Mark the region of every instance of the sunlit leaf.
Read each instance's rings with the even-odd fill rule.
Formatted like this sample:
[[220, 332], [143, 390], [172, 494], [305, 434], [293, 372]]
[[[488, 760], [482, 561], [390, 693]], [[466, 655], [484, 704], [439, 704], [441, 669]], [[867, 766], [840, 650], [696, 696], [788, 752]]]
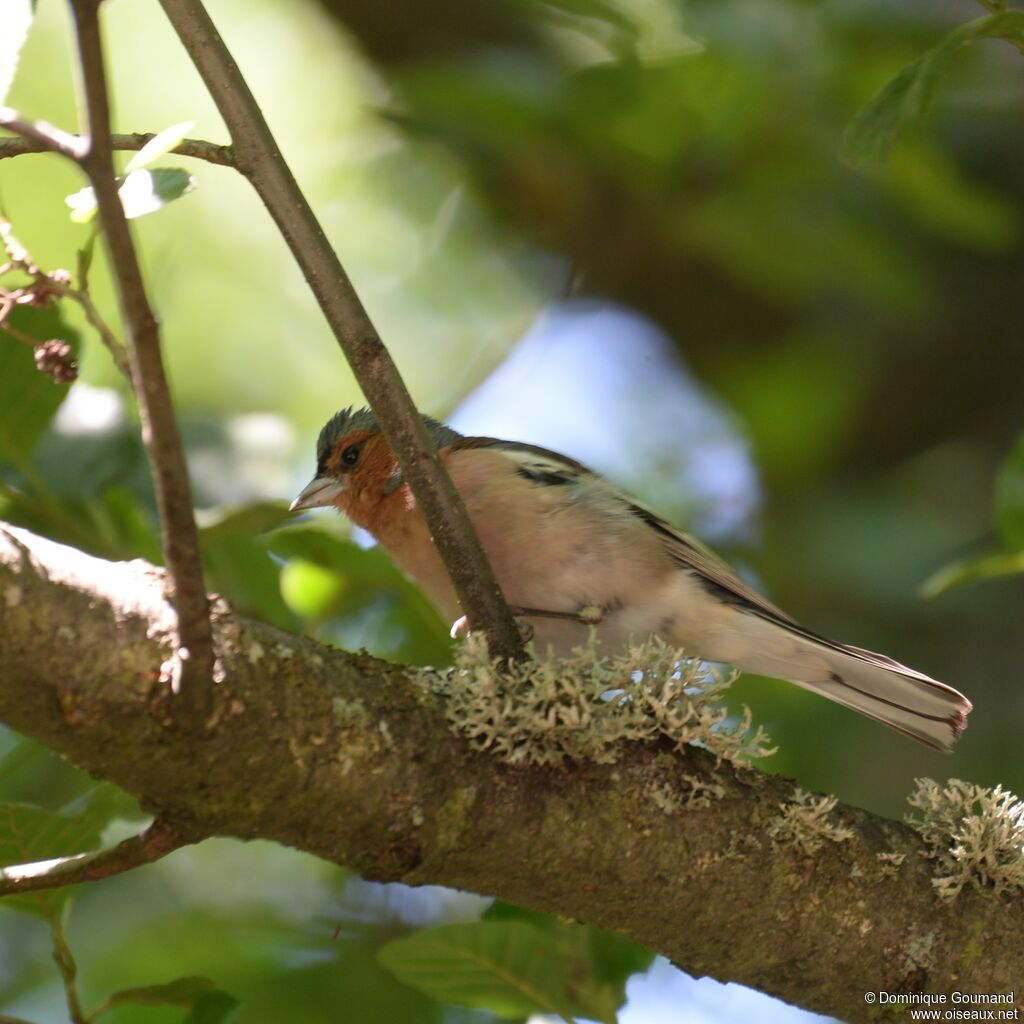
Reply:
[[192, 127], [193, 122], [189, 121], [168, 127], [154, 136], [131, 158], [125, 167], [124, 174], [128, 176], [135, 171], [147, 168], [158, 159], [175, 148], [185, 137]]
[[96, 214], [96, 200], [94, 190], [90, 185], [76, 192], [66, 196], [64, 202], [71, 209], [70, 219], [76, 223], [89, 223]]
[[513, 1018], [542, 1012], [570, 1018], [578, 1011], [573, 996], [574, 981], [568, 961], [542, 931], [522, 921], [482, 921], [477, 923], [446, 925], [424, 929], [384, 945], [377, 954], [380, 962], [402, 982], [443, 1002], [487, 1009], [500, 1017]]
[[941, 80], [949, 71], [955, 57], [965, 48], [979, 39], [1000, 38], [1024, 47], [1024, 12], [1008, 11], [979, 18], [959, 27], [948, 34], [935, 46], [905, 68], [876, 94], [855, 116], [846, 129], [842, 147], [842, 158], [852, 166], [864, 166], [879, 163], [884, 159], [900, 131], [910, 124], [923, 118], [930, 108]]
[[18, 64], [19, 55], [27, 37], [32, 21], [35, 5], [33, 0], [4, 0], [0, 5], [0, 103], [4, 102], [14, 79]]
[[155, 212], [172, 201], [186, 194], [195, 187], [195, 178], [182, 168], [159, 168], [152, 170], [136, 170], [127, 175], [119, 191], [127, 218], [131, 219]]
[[[172, 201], [190, 192], [196, 186], [195, 178], [182, 168], [158, 168], [151, 170], [134, 170], [125, 177], [119, 189], [119, 193], [126, 217], [132, 219], [155, 212]], [[90, 186], [66, 197], [64, 202], [71, 208], [71, 220], [77, 223], [86, 223], [91, 221], [95, 215], [97, 207], [94, 191]]]
[[995, 491], [995, 515], [997, 528], [1006, 544], [1016, 551], [1024, 550], [1024, 436], [1017, 443], [997, 475]]

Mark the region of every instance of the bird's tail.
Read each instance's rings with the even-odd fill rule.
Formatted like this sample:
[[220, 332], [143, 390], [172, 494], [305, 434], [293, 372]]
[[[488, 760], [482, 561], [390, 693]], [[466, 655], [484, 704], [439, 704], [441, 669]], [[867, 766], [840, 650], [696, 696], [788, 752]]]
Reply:
[[806, 673], [814, 678], [794, 679], [792, 673], [787, 675], [793, 682], [863, 714], [936, 749], [948, 752], [966, 725], [967, 716], [972, 709], [972, 703], [956, 689], [884, 656], [859, 648], [821, 639], [813, 644], [828, 667], [828, 674]]

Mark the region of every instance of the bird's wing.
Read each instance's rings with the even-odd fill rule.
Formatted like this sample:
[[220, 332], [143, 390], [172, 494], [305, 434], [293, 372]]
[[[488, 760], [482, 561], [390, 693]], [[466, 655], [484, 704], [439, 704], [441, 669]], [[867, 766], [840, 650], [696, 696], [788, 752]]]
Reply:
[[[737, 605], [789, 628], [795, 628], [804, 633], [809, 633], [789, 616], [740, 579], [722, 559], [700, 542], [607, 484], [608, 492], [621, 504], [623, 511], [636, 517], [655, 532], [670, 556], [680, 567], [695, 575], [704, 586], [713, 591], [724, 601]], [[519, 463], [519, 473], [541, 485], [568, 484], [581, 479], [599, 479], [598, 475], [579, 462], [539, 446], [484, 437], [459, 438], [450, 449], [487, 448], [501, 451]]]
[[447, 447], [452, 452], [469, 449], [490, 449], [499, 451], [511, 458], [526, 470], [536, 470], [538, 483], [568, 483], [585, 478], [597, 478], [597, 474], [582, 464], [564, 455], [535, 445], [487, 437], [460, 437]]
[[715, 591], [720, 598], [727, 603], [735, 604], [784, 626], [806, 632], [796, 621], [739, 578], [735, 573], [718, 555], [695, 538], [676, 528], [648, 509], [634, 502], [629, 502], [630, 511], [644, 522], [658, 534], [664, 546], [675, 562], [698, 577], [703, 586]]

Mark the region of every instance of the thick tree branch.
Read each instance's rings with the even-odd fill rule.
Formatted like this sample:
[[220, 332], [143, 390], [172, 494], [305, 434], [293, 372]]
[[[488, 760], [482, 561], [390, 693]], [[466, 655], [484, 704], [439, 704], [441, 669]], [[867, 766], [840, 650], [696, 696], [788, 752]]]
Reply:
[[229, 130], [236, 167], [249, 180], [278, 226], [299, 265], [408, 479], [471, 626], [486, 632], [493, 652], [500, 657], [521, 657], [522, 639], [456, 490], [437, 459], [435, 447], [390, 356], [321, 227], [298, 186], [252, 94], [211, 19], [199, 0], [161, 0], [162, 6], [203, 79]]
[[[835, 812], [851, 838], [825, 844], [811, 856], [771, 840], [768, 828], [794, 799], [794, 785], [782, 778], [715, 765], [713, 756], [693, 748], [683, 758], [663, 748], [628, 745], [618, 764], [514, 769], [473, 750], [448, 728], [443, 699], [414, 671], [338, 651], [235, 616], [220, 602], [215, 603], [215, 643], [225, 674], [203, 737], [181, 734], [170, 715], [164, 663], [173, 646], [174, 615], [164, 599], [162, 573], [143, 562], [107, 563], [10, 527], [0, 531], [0, 720], [69, 757], [95, 776], [116, 781], [181, 833], [274, 839], [385, 881], [442, 884], [497, 896], [618, 931], [669, 956], [687, 971], [751, 985], [792, 1002], [851, 1021], [874, 1019], [865, 991], [1006, 992], [1018, 985], [1024, 954], [1024, 906], [966, 890], [951, 904], [936, 900], [922, 844], [912, 829], [849, 806]], [[706, 806], [685, 807], [695, 782], [720, 787], [721, 796]]]
[[71, 0], [78, 45], [89, 138], [79, 160], [93, 187], [129, 345], [133, 386], [139, 401], [143, 439], [149, 458], [161, 521], [164, 555], [171, 579], [178, 618], [179, 703], [193, 721], [205, 719], [212, 705], [213, 653], [209, 613], [185, 456], [161, 354], [158, 322], [148, 300], [139, 262], [118, 192], [111, 145], [110, 109], [98, 13], [99, 0]]

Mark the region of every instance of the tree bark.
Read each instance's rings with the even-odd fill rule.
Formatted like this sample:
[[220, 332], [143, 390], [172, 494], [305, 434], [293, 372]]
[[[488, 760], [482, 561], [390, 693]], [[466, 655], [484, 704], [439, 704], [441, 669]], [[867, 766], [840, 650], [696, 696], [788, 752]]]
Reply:
[[[801, 1006], [854, 1021], [886, 1019], [894, 1007], [868, 1003], [864, 993], [1003, 993], [1019, 984], [1024, 956], [1024, 906], [971, 890], [949, 904], [936, 899], [922, 842], [909, 827], [841, 804], [833, 817], [853, 838], [824, 844], [813, 856], [770, 838], [768, 829], [796, 793], [792, 781], [722, 763], [696, 747], [681, 756], [662, 746], [626, 745], [618, 764], [510, 768], [453, 735], [429, 673], [338, 650], [234, 615], [222, 599], [212, 602], [217, 661], [214, 711], [199, 735], [173, 726], [166, 663], [173, 651], [174, 615], [165, 598], [163, 572], [143, 562], [109, 563], [11, 527], [0, 527], [0, 721], [64, 754], [94, 776], [116, 782], [181, 833], [271, 839], [318, 855], [380, 881], [444, 885], [484, 893], [617, 931], [667, 956], [689, 973], [743, 983]], [[720, 787], [722, 795], [705, 806], [685, 806], [695, 781]], [[877, 855], [903, 853], [898, 867]]]

